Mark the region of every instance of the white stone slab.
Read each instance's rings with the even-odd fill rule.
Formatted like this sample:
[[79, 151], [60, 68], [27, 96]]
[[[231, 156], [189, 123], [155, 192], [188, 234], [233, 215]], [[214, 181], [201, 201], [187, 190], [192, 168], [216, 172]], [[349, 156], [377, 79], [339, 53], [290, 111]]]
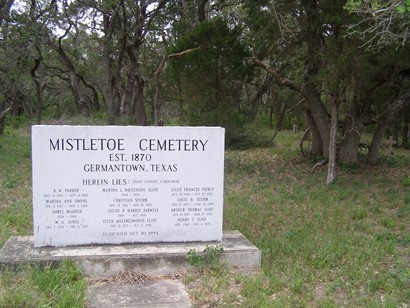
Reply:
[[205, 127], [146, 127], [124, 126], [45, 126], [41, 125], [32, 127], [33, 196], [34, 247], [55, 246], [160, 242], [222, 241], [224, 140], [224, 129]]

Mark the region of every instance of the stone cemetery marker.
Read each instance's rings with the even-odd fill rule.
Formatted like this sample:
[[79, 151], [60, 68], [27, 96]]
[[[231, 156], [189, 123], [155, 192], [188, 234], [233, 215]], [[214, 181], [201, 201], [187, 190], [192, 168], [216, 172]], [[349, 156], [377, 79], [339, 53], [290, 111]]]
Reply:
[[222, 241], [224, 143], [224, 129], [207, 127], [66, 126], [50, 126], [40, 125], [32, 127], [33, 200], [34, 245], [38, 247], [47, 246], [56, 246], [156, 242]]

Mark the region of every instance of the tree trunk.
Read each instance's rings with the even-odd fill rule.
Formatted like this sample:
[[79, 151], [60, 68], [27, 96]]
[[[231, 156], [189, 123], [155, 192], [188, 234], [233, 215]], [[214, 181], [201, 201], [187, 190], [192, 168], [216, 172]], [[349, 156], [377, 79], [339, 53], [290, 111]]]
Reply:
[[0, 136], [4, 134], [5, 118], [5, 116], [2, 116], [0, 119]]
[[[280, 131], [283, 127], [284, 120], [286, 115], [286, 102], [282, 100], [279, 99], [277, 95], [272, 95], [271, 99], [271, 103], [274, 109], [274, 112], [277, 120], [276, 127], [276, 131]], [[276, 100], [276, 104], [275, 102]]]
[[[264, 80], [259, 87], [255, 95], [250, 102], [249, 118], [252, 120], [256, 117], [259, 105], [261, 104], [263, 95], [269, 90], [269, 88], [272, 84], [273, 79], [273, 75], [272, 75], [268, 73], [265, 77]], [[274, 108], [273, 107], [273, 103], [272, 101], [270, 109]]]
[[155, 91], [153, 101], [153, 117], [154, 125], [157, 126], [160, 124], [159, 114], [160, 112], [160, 107], [161, 105], [159, 101], [160, 87], [160, 82], [159, 77], [163, 69], [167, 59], [168, 58], [164, 55], [158, 66], [153, 74], [153, 82], [155, 87]]
[[12, 108], [10, 107], [3, 109], [1, 105], [0, 107], [0, 135], [2, 135], [4, 134], [4, 130], [6, 115], [9, 111]]
[[273, 118], [274, 112], [273, 105], [272, 103], [269, 107], [269, 128], [272, 128], [273, 126]]
[[283, 126], [283, 121], [285, 113], [284, 110], [282, 110], [280, 111], [275, 114], [277, 119], [276, 127], [276, 131], [278, 131], [282, 130]]
[[138, 75], [136, 79], [136, 86], [135, 84], [136, 90], [136, 103], [135, 107], [136, 117], [137, 123], [136, 124], [141, 126], [145, 126], [147, 125], [147, 121], [145, 108], [145, 104], [144, 93], [143, 94], [145, 84], [144, 79], [140, 76]]
[[93, 94], [92, 105], [91, 104], [93, 111], [100, 111], [100, 106], [99, 99], [97, 91], [94, 86], [88, 85], [87, 85], [92, 91]]
[[379, 157], [379, 150], [387, 129], [389, 125], [389, 121], [381, 121], [377, 126], [372, 138], [367, 157], [367, 163], [370, 165], [376, 165]]
[[404, 113], [403, 121], [402, 140], [402, 144], [401, 144], [403, 148], [409, 149], [410, 147], [410, 108], [407, 108]]
[[116, 119], [118, 115], [118, 107], [116, 91], [114, 77], [112, 76], [108, 81], [108, 85], [106, 93], [107, 106], [108, 116], [108, 120], [110, 125], [114, 125]]
[[371, 165], [376, 165], [379, 156], [379, 152], [380, 146], [386, 131], [388, 127], [392, 122], [395, 116], [402, 110], [406, 108], [410, 105], [410, 91], [409, 91], [400, 97], [384, 111], [373, 135], [367, 158], [367, 163]]
[[402, 143], [402, 147], [407, 149], [410, 148], [409, 140], [410, 134], [410, 123], [403, 122], [403, 130]]
[[119, 112], [119, 109], [116, 91], [116, 87], [122, 64], [123, 56], [125, 49], [123, 44], [119, 44], [120, 50], [117, 58], [117, 62], [115, 66], [113, 64], [113, 59], [111, 51], [111, 47], [113, 44], [114, 29], [118, 26], [118, 13], [120, 2], [115, 1], [111, 12], [107, 11], [102, 13], [104, 29], [104, 47], [103, 51], [104, 57], [104, 62], [107, 87], [106, 94], [106, 101], [108, 116], [108, 121], [110, 125], [114, 124]]
[[[308, 82], [302, 91], [309, 109], [310, 119], [310, 123], [313, 129], [312, 123], [314, 123], [314, 127], [316, 132], [313, 136], [314, 143], [315, 145], [314, 149], [315, 155], [322, 155], [327, 158], [329, 154], [330, 121], [328, 113], [325, 107], [321, 101], [319, 94], [310, 82]], [[314, 140], [319, 139], [321, 140]]]
[[307, 121], [309, 125], [310, 129], [312, 133], [312, 154], [316, 156], [319, 156], [323, 154], [323, 149], [324, 149], [321, 136], [320, 136], [316, 123], [313, 118], [311, 114], [310, 109], [306, 109], [305, 112]]
[[198, 22], [202, 22], [206, 20], [206, 12], [205, 8], [208, 1], [209, 0], [198, 0], [197, 15]]
[[398, 120], [396, 119], [393, 120], [392, 130], [393, 144], [393, 145], [397, 146], [399, 143], [399, 136], [400, 124]]
[[331, 127], [329, 141], [329, 156], [328, 163], [327, 182], [326, 180], [327, 185], [329, 185], [333, 183], [336, 177], [336, 165], [337, 147], [336, 136], [337, 138], [338, 118], [338, 104], [335, 99], [334, 101], [333, 99], [332, 104]]
[[[42, 62], [42, 57], [41, 54], [38, 58], [34, 59], [34, 66], [30, 71], [31, 76], [36, 88], [36, 120], [37, 124], [41, 124], [42, 120], [43, 98], [43, 92], [45, 88], [45, 82], [44, 82], [42, 77], [37, 76], [37, 71], [39, 70], [41, 62]], [[40, 52], [39, 48], [36, 49]]]
[[74, 71], [76, 70], [71, 70], [70, 73], [70, 82], [71, 88], [75, 102], [75, 104], [79, 113], [86, 117], [90, 116], [90, 110], [88, 102], [88, 98], [86, 94], [85, 94], [81, 84], [82, 82], [80, 76]]
[[132, 87], [131, 86], [132, 94], [132, 98], [135, 99], [135, 107], [136, 125], [143, 126], [147, 126], [147, 121], [145, 108], [144, 89], [145, 85], [145, 81], [142, 75], [141, 75], [139, 55], [139, 50], [141, 42], [137, 37], [133, 44], [128, 45], [126, 49], [127, 54], [130, 61], [130, 66], [128, 75], [129, 83]]
[[[317, 1], [304, 0], [300, 1], [302, 13], [299, 19], [299, 23], [303, 32], [305, 30], [305, 39], [307, 47], [305, 55], [304, 68], [303, 84], [301, 92], [305, 99], [319, 136], [313, 137], [315, 138], [320, 137], [321, 150], [316, 149], [318, 155], [329, 156], [330, 119], [326, 108], [322, 102], [320, 96], [315, 80], [319, 69], [321, 65], [321, 61], [323, 45], [323, 23], [322, 14], [319, 9]], [[315, 143], [319, 146], [319, 141]]]
[[44, 97], [45, 82], [36, 78], [34, 80], [36, 87], [36, 122], [37, 124], [41, 124], [42, 122], [42, 113]]
[[134, 106], [133, 107], [134, 97], [134, 80], [131, 80], [131, 76], [129, 76], [128, 80], [126, 85], [119, 88], [118, 91], [120, 98], [120, 113], [121, 117], [125, 119], [129, 117], [133, 114], [133, 110]]
[[355, 119], [350, 115], [346, 115], [346, 119], [344, 124], [345, 130], [340, 146], [339, 155], [339, 161], [344, 164], [354, 163], [358, 163], [358, 152], [360, 141], [361, 136], [362, 122], [359, 120]]

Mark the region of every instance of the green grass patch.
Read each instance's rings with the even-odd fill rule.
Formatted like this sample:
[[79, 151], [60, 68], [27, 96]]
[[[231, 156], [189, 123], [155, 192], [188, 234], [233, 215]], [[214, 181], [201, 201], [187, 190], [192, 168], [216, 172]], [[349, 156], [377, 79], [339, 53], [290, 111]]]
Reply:
[[27, 235], [32, 234], [31, 178], [31, 155], [30, 138], [27, 136], [22, 136], [16, 133], [15, 135], [0, 136], [0, 246], [12, 235]]
[[0, 209], [0, 245], [4, 244], [10, 236], [19, 235], [32, 235], [32, 212], [31, 203], [26, 202], [22, 203], [17, 202], [9, 206]]
[[58, 265], [42, 267], [36, 266], [26, 266], [12, 271], [6, 268], [0, 269], [0, 307], [83, 307], [87, 283], [76, 266], [71, 261], [65, 261]]
[[[360, 164], [339, 167], [337, 183], [329, 187], [325, 186], [326, 166], [312, 172], [311, 165], [301, 159], [297, 149], [297, 138], [288, 132], [280, 132], [271, 148], [226, 152], [224, 229], [237, 229], [262, 250], [262, 270], [258, 277], [247, 280], [242, 289], [245, 306], [266, 306], [271, 307], [310, 306], [327, 307], [350, 306], [399, 306], [409, 302], [409, 249], [408, 245], [410, 212], [409, 192], [407, 184], [410, 153], [403, 151], [394, 153], [396, 158], [383, 159], [376, 168]], [[293, 146], [286, 144], [293, 142]]]

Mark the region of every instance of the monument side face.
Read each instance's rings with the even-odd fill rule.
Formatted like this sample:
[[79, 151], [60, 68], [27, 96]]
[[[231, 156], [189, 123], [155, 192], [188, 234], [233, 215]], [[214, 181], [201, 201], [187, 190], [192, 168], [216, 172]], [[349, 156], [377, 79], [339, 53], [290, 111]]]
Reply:
[[224, 146], [224, 129], [217, 127], [174, 127], [92, 126], [52, 126], [40, 125], [32, 127], [33, 217], [35, 247], [56, 246], [157, 242], [222, 241]]

